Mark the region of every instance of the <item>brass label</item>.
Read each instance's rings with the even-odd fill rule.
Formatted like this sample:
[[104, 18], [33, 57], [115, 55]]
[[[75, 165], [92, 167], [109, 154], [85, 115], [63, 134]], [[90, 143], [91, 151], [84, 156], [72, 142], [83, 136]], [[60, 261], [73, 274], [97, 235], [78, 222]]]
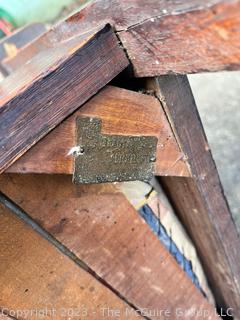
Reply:
[[135, 136], [109, 135], [101, 134], [101, 120], [97, 118], [83, 117], [77, 117], [77, 145], [79, 148], [79, 152], [75, 157], [75, 165], [73, 179], [74, 183], [79, 184], [111, 182], [129, 181], [136, 180], [149, 181], [153, 177], [154, 171], [154, 163], [156, 160], [156, 156], [157, 138], [152, 136]]

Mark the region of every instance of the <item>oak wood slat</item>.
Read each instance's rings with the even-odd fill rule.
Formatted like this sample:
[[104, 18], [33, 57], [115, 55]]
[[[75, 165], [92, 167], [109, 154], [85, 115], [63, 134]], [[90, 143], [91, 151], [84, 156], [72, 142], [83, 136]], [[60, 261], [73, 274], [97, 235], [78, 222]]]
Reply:
[[[129, 310], [129, 319], [138, 319], [142, 318], [135, 314], [135, 310], [121, 300], [112, 292], [87, 272], [79, 267], [70, 259], [61, 253], [46, 240], [39, 235], [32, 229], [13, 215], [8, 209], [0, 205], [0, 255], [1, 259], [0, 268], [0, 279], [1, 283], [0, 300], [1, 310], [12, 316], [13, 319], [36, 319], [43, 318], [44, 313], [46, 319], [68, 319], [85, 318], [80, 316], [80, 313], [87, 309], [88, 315], [84, 317], [87, 319], [105, 319], [106, 317], [102, 309], [105, 307], [120, 311], [121, 319], [124, 319], [125, 311]], [[18, 316], [14, 317], [14, 312], [19, 311]], [[76, 313], [71, 315], [71, 308]], [[117, 317], [110, 316], [110, 320]], [[32, 312], [28, 314], [21, 313], [24, 312]], [[69, 310], [69, 315], [64, 310]]]
[[[184, 312], [192, 308], [200, 312], [205, 310], [206, 319], [218, 319], [213, 308], [198, 290], [170, 254], [154, 235], [149, 227], [121, 193], [118, 192], [112, 184], [79, 186], [73, 185], [70, 176], [62, 175], [31, 175], [5, 174], [0, 177], [0, 186], [2, 191], [10, 197], [36, 220], [41, 225], [72, 252], [92, 269], [99, 276], [137, 308], [147, 308], [147, 312], [159, 312], [154, 316], [148, 313], [149, 319], [179, 319], [178, 313], [180, 308]], [[182, 319], [199, 319], [196, 311], [189, 315], [184, 315]], [[169, 311], [168, 316], [164, 315], [164, 311]]]
[[19, 62], [24, 63], [33, 57], [39, 50], [43, 50], [56, 43], [56, 41], [63, 40], [74, 35], [83, 33], [104, 22], [111, 22], [115, 29], [132, 63], [135, 75], [139, 77], [154, 76], [172, 73], [191, 73], [207, 71], [232, 70], [238, 70], [240, 63], [240, 45], [239, 41], [240, 35], [240, 0], [197, 0], [181, 1], [155, 0], [150, 1], [134, 0], [127, 1], [117, 0], [98, 0], [92, 2], [83, 9], [55, 27], [19, 53], [19, 57], [5, 61], [4, 65], [10, 72], [18, 68]]
[[76, 142], [76, 116], [88, 116], [100, 118], [103, 123], [102, 132], [106, 134], [129, 135], [153, 135], [158, 138], [157, 153], [157, 159], [155, 167], [155, 174], [160, 175], [189, 176], [189, 171], [184, 158], [183, 154], [180, 150], [170, 126], [162, 108], [159, 102], [155, 97], [127, 90], [110, 86], [105, 88], [70, 117], [57, 127], [16, 162], [8, 168], [7, 172], [30, 173], [42, 173], [73, 174], [74, 157], [68, 154], [71, 148], [75, 146]]
[[240, 294], [240, 240], [224, 195], [218, 173], [207, 142], [197, 110], [192, 92], [186, 76], [165, 76], [149, 80], [148, 87], [155, 89], [158, 96], [168, 117], [180, 146], [187, 158], [193, 178], [164, 177], [161, 180], [165, 186], [172, 201], [179, 215], [190, 234], [194, 242], [206, 271], [211, 285], [218, 303], [220, 305], [233, 308], [234, 313], [236, 317], [240, 317], [239, 300]]
[[128, 65], [128, 60], [119, 45], [117, 38], [109, 25], [81, 36], [73, 37], [67, 41], [59, 43], [55, 43], [54, 47], [39, 54], [28, 64], [20, 68], [14, 73], [7, 77], [0, 85], [0, 174], [4, 170], [58, 124], [86, 101]]

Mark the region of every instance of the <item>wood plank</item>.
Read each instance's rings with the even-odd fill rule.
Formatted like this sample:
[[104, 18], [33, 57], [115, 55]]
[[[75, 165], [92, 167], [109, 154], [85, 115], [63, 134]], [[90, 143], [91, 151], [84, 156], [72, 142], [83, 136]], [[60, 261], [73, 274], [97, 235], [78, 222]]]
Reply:
[[207, 71], [232, 70], [239, 70], [240, 52], [239, 38], [240, 34], [240, 1], [204, 0], [179, 1], [157, 0], [148, 1], [132, 0], [128, 1], [112, 0], [103, 0], [92, 2], [82, 10], [55, 27], [21, 52], [18, 58], [6, 61], [5, 65], [10, 71], [18, 68], [19, 62], [23, 63], [29, 60], [40, 50], [44, 50], [58, 41], [66, 39], [72, 35], [81, 34], [106, 21], [113, 25], [132, 63], [135, 75], [140, 77], [161, 75], [172, 73], [191, 73]]
[[[1, 308], [14, 319], [38, 319], [44, 316], [50, 319], [75, 319], [82, 315], [84, 316], [85, 309], [89, 314], [84, 318], [95, 319], [105, 319], [107, 315], [103, 313], [103, 308], [109, 308], [115, 310], [119, 310], [122, 320], [126, 309], [129, 309], [129, 319], [139, 319], [132, 308], [121, 300], [112, 292], [87, 272], [79, 267], [70, 259], [61, 253], [53, 246], [16, 217], [6, 208], [0, 205], [0, 254], [1, 258], [0, 271], [1, 288], [0, 297]], [[116, 318], [112, 316], [109, 318]]]
[[240, 316], [239, 310], [240, 278], [240, 244], [239, 237], [226, 201], [215, 165], [202, 126], [189, 83], [186, 76], [166, 76], [149, 80], [148, 87], [155, 88], [157, 94], [160, 99], [178, 140], [182, 150], [188, 159], [193, 178], [175, 178], [171, 177], [161, 179], [165, 186], [180, 217], [183, 221], [189, 232], [198, 250], [218, 302], [220, 306], [233, 307], [236, 318]]
[[65, 118], [85, 102], [115, 76], [128, 65], [128, 61], [122, 49], [119, 47], [118, 40], [109, 25], [107, 25], [98, 31], [95, 31], [81, 37], [74, 37], [68, 41], [58, 44], [53, 48], [43, 52], [38, 55], [28, 64], [20, 68], [4, 80], [0, 86], [0, 173], [4, 171], [5, 169]]
[[47, 29], [46, 25], [42, 23], [32, 23], [28, 25], [15, 31], [9, 36], [3, 38], [0, 42], [0, 60], [2, 60], [6, 58], [10, 59], [12, 58], [17, 54], [18, 50], [31, 42], [44, 33]]
[[[129, 58], [133, 61], [135, 73], [138, 77], [160, 75], [172, 73], [176, 73], [180, 74], [226, 70], [239, 70], [240, 52], [240, 46], [239, 42], [240, 32], [240, 1], [228, 3], [227, 2], [198, 10], [191, 10], [191, 12], [172, 15], [167, 13], [164, 17], [157, 17], [136, 25], [128, 31], [120, 33], [120, 38], [122, 42], [127, 50]], [[148, 62], [147, 67], [145, 67], [147, 60]], [[203, 1], [207, 5], [208, 1]]]
[[[150, 319], [165, 319], [169, 317], [173, 319], [178, 319], [177, 310], [187, 310], [191, 309], [206, 310], [206, 319], [218, 319], [213, 308], [193, 284], [174, 259], [160, 242], [143, 220], [122, 194], [117, 191], [113, 185], [79, 186], [71, 184], [71, 177], [62, 175], [29, 175], [5, 174], [0, 177], [1, 189], [26, 211], [57, 239], [79, 258], [83, 261], [99, 276], [137, 308], [152, 311], [156, 310], [163, 311], [155, 316], [149, 316]], [[182, 319], [199, 319], [194, 312], [193, 315], [185, 315]], [[163, 315], [164, 311], [169, 311], [169, 316]]]
[[155, 174], [160, 175], [189, 176], [189, 172], [183, 154], [180, 150], [161, 105], [155, 97], [127, 90], [109, 86], [105, 88], [98, 94], [77, 111], [37, 144], [7, 170], [8, 172], [29, 173], [42, 173], [73, 174], [74, 156], [68, 156], [69, 151], [75, 146], [76, 116], [88, 116], [100, 118], [103, 122], [102, 132], [105, 134], [130, 135], [152, 135], [158, 137], [157, 154], [157, 159], [155, 169]]

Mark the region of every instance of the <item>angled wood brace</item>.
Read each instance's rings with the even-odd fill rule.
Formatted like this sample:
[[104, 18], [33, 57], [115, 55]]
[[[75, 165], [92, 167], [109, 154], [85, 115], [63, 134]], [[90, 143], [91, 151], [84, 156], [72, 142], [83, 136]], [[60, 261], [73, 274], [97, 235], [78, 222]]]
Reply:
[[[149, 307], [157, 307], [160, 300], [164, 309], [169, 302], [164, 298], [165, 293], [174, 298], [174, 292], [162, 278], [152, 276], [150, 280], [152, 286], [158, 284], [157, 288], [165, 288], [163, 293], [156, 289], [143, 291], [140, 271], [136, 269], [137, 276], [127, 280], [134, 284], [129, 292], [117, 276], [122, 261], [115, 261], [113, 274], [110, 269], [103, 269], [101, 258], [110, 261], [106, 252], [94, 259], [60, 228], [53, 228], [63, 220], [62, 213], [70, 206], [61, 200], [67, 195], [71, 200], [71, 215], [77, 210], [76, 200], [91, 212], [96, 212], [100, 206], [103, 212], [106, 199], [98, 194], [96, 202], [91, 202], [93, 198], [87, 192], [86, 199], [79, 197], [79, 189], [75, 189], [67, 176], [73, 173], [73, 157], [69, 154], [76, 142], [76, 118], [80, 116], [102, 119], [102, 134], [111, 135], [152, 136], [158, 138], [154, 174], [159, 175], [181, 219], [187, 227], [201, 258], [219, 306], [232, 307], [235, 317], [239, 319], [240, 247], [239, 236], [234, 225], [201, 124], [186, 76], [163, 76], [172, 73], [184, 74], [204, 71], [237, 70], [240, 65], [239, 33], [240, 35], [240, 1], [192, 0], [175, 3], [165, 0], [159, 8], [159, 1], [153, 2], [142, 12], [142, 1], [133, 0], [128, 2], [102, 0], [93, 2], [81, 11], [42, 35], [38, 39], [19, 51], [15, 57], [6, 57], [0, 64], [10, 74], [0, 85], [0, 171], [1, 189], [34, 218], [39, 219], [47, 230], [61, 241], [81, 259], [86, 259], [95, 272], [106, 275], [107, 282], [133, 302], [133, 306], [145, 306], [146, 296], [152, 298], [147, 302]], [[97, 221], [105, 233], [121, 234], [128, 230], [126, 239], [119, 239], [122, 249], [133, 244], [125, 266], [136, 252], [139, 264], [144, 260], [145, 248], [136, 249], [137, 241], [143, 236], [148, 241], [151, 255], [145, 267], [156, 271], [162, 267], [170, 279], [180, 270], [171, 262], [171, 269], [151, 257], [162, 250], [159, 244], [145, 225], [139, 224], [138, 234], [133, 237], [127, 226], [132, 228], [136, 213], [123, 196], [113, 193], [110, 199], [129, 214], [123, 216], [122, 211], [112, 210], [114, 229], [108, 229], [108, 225]], [[155, 95], [149, 95], [106, 85], [130, 64], [135, 77], [146, 77], [146, 87]], [[2, 228], [9, 223], [15, 225], [17, 232], [5, 236], [8, 243], [21, 241], [24, 249], [26, 242], [17, 235], [26, 233], [28, 243], [41, 241], [40, 255], [49, 250], [49, 245], [38, 238], [22, 224], [9, 217], [5, 209], [1, 208], [4, 219]], [[111, 305], [115, 300], [108, 291], [86, 273], [83, 277], [86, 286], [97, 288]], [[193, 302], [209, 308], [205, 300], [191, 287], [188, 293], [190, 307]], [[112, 242], [98, 234], [99, 238], [113, 256], [118, 243]], [[66, 270], [74, 270], [74, 266], [64, 261], [63, 271], [70, 276]], [[21, 173], [66, 174], [61, 176], [53, 175], [18, 175]], [[90, 220], [80, 221], [74, 216], [78, 223], [83, 223], [83, 230], [90, 226]], [[54, 204], [49, 197], [52, 189], [59, 201]], [[91, 239], [89, 251], [97, 245], [96, 239]], [[56, 220], [54, 225], [48, 221], [49, 212]], [[82, 234], [82, 240], [87, 245], [90, 236]], [[211, 307], [211, 320], [217, 317]], [[181, 296], [173, 308], [182, 303]], [[123, 309], [126, 305], [121, 301], [119, 308]], [[102, 304], [99, 296], [95, 304]], [[52, 252], [57, 262], [57, 253]], [[58, 186], [63, 183], [64, 191]], [[120, 223], [115, 225], [116, 216]], [[24, 197], [19, 196], [24, 189]], [[39, 180], [45, 188], [38, 185]], [[24, 264], [19, 264], [20, 271]], [[41, 204], [43, 211], [39, 213]]]

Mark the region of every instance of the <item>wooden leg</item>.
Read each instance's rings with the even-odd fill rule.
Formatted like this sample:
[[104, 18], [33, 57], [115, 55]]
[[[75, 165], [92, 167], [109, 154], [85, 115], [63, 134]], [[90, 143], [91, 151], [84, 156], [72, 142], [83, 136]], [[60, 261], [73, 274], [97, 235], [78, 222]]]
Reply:
[[216, 298], [220, 306], [230, 307], [234, 309], [235, 317], [240, 316], [239, 306], [240, 286], [240, 244], [239, 237], [226, 201], [215, 165], [202, 126], [188, 80], [186, 76], [175, 76], [171, 75], [152, 79], [148, 81], [148, 87], [154, 89], [166, 113], [180, 147], [187, 158], [190, 169], [192, 174], [192, 178], [165, 177], [161, 179], [180, 217], [184, 222], [198, 250]]

